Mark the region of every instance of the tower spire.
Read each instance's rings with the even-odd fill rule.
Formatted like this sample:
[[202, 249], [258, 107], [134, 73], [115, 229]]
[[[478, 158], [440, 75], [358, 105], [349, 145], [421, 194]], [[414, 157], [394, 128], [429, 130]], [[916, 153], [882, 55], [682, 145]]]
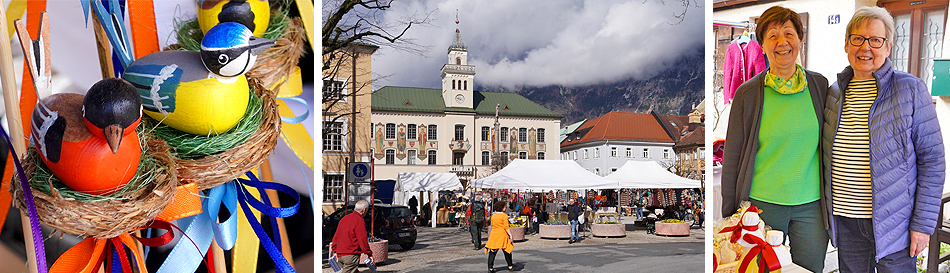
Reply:
[[458, 10], [457, 8], [456, 20], [457, 28], [458, 28], [459, 21], [458, 16]]

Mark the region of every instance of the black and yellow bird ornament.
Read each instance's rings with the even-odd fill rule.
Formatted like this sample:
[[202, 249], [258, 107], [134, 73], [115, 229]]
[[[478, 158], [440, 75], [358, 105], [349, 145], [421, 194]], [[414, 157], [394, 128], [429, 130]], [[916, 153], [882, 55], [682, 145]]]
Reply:
[[266, 30], [268, 26], [270, 18], [270, 7], [268, 1], [264, 0], [198, 0], [198, 18], [199, 26], [205, 34], [214, 26], [220, 23], [229, 22], [236, 22], [244, 25], [251, 30], [254, 36], [261, 37]]
[[249, 97], [249, 87], [244, 73], [253, 67], [258, 55], [275, 43], [271, 40], [254, 37], [249, 29], [239, 23], [228, 22], [217, 25], [210, 29], [201, 42], [201, 52], [183, 51], [166, 51], [153, 53], [136, 60], [127, 67], [122, 77], [130, 82], [137, 88], [147, 115], [171, 127], [186, 133], [198, 135], [217, 135], [231, 130], [242, 118], [248, 105]]

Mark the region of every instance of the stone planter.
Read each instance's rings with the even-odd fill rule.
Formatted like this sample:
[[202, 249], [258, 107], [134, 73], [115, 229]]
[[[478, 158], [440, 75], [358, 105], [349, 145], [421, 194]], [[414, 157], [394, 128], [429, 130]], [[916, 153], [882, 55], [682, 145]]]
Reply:
[[539, 232], [539, 237], [543, 238], [560, 239], [569, 239], [571, 236], [571, 229], [570, 225], [552, 225], [540, 224], [539, 227], [540, 231]]
[[681, 236], [689, 236], [690, 232], [690, 223], [668, 223], [656, 222], [656, 235]]
[[[514, 242], [524, 241], [525, 239], [525, 227], [510, 227], [511, 236], [511, 240]], [[490, 238], [492, 230], [491, 226], [488, 229], [489, 238]]]
[[[389, 247], [388, 240], [382, 240], [378, 242], [369, 242], [370, 249], [373, 253], [373, 259], [377, 265], [384, 263], [388, 260], [388, 251]], [[358, 263], [364, 264], [362, 259]]]
[[625, 229], [625, 224], [591, 224], [591, 235], [598, 237], [622, 237], [626, 236]]

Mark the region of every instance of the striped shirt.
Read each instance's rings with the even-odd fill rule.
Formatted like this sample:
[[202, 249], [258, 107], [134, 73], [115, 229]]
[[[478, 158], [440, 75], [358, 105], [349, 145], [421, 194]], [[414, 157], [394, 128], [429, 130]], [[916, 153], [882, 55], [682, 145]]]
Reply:
[[872, 218], [872, 190], [870, 166], [869, 139], [869, 110], [877, 95], [876, 79], [868, 80], [853, 80], [845, 91], [838, 130], [834, 139], [832, 149], [832, 172], [831, 179], [834, 215], [856, 218]]

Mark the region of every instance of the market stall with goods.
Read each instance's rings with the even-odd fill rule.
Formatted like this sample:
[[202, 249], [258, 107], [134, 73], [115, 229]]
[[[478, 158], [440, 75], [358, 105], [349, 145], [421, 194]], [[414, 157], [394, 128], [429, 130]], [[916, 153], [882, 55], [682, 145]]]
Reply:
[[[411, 172], [407, 173], [399, 173], [394, 191], [393, 204], [407, 204], [409, 199], [405, 197], [410, 193], [418, 191], [420, 198], [420, 203], [426, 204], [424, 197], [423, 192], [428, 192], [429, 208], [431, 212], [437, 212], [437, 202], [433, 202], [432, 192], [449, 191], [462, 190], [462, 185], [457, 175], [453, 173], [436, 173]], [[436, 227], [438, 221], [436, 213], [431, 213], [427, 216], [431, 219], [431, 226]]]

